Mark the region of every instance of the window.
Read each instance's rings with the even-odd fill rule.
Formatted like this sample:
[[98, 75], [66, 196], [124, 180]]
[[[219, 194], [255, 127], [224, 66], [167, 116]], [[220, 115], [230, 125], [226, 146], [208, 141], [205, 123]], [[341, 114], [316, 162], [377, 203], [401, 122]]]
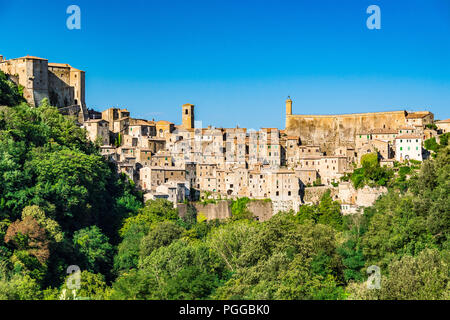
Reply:
[[188, 109], [185, 109], [185, 113], [187, 116], [188, 113]]

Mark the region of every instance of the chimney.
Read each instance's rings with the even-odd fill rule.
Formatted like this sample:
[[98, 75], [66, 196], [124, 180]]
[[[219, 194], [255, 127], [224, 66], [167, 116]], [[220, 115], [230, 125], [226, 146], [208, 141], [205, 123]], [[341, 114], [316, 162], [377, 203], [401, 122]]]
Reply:
[[0, 62], [3, 62], [3, 58], [4, 59], [2, 54], [1, 56], [0, 54]]

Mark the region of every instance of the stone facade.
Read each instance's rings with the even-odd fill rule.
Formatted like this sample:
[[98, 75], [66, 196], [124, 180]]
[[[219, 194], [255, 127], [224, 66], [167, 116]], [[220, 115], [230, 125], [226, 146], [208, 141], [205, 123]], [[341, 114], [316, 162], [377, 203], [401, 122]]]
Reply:
[[[424, 135], [426, 131], [424, 127], [406, 122], [406, 116], [414, 113], [399, 112], [319, 117], [326, 123], [332, 121], [329, 129], [339, 139], [326, 146], [328, 134], [320, 127], [313, 130], [323, 131], [308, 144], [301, 136], [289, 133], [289, 129], [265, 128], [258, 130], [248, 130], [244, 128], [194, 128], [194, 106], [186, 103], [182, 108], [182, 126], [164, 120], [152, 121], [132, 118], [127, 109], [111, 108], [102, 112], [102, 120], [93, 120], [89, 123], [104, 123], [116, 146], [102, 146], [102, 155], [117, 163], [119, 171], [127, 174], [145, 193], [148, 199], [165, 198], [179, 206], [183, 200], [210, 199], [234, 199], [246, 196], [254, 201], [270, 204], [270, 214], [292, 210], [296, 212], [303, 203], [318, 203], [324, 192], [331, 190], [332, 199], [341, 201], [343, 213], [353, 213], [377, 199], [378, 191], [346, 189], [340, 178], [357, 167], [363, 154], [377, 152], [382, 165], [393, 166], [398, 138], [406, 132]], [[206, 212], [208, 217], [226, 216], [224, 209], [217, 213], [211, 203]], [[90, 139], [106, 135], [91, 128], [94, 133], [88, 131]], [[285, 105], [289, 116], [298, 117], [291, 114], [292, 102], [289, 98]], [[359, 122], [359, 126], [348, 131], [345, 127], [354, 125]], [[269, 214], [256, 214], [262, 220], [267, 218]], [[424, 113], [419, 113], [423, 119], [433, 117]], [[388, 121], [382, 117], [393, 118]], [[299, 116], [306, 119], [310, 116]]]
[[[413, 120], [417, 120], [416, 124], [426, 124], [434, 118], [431, 112], [419, 112], [409, 113], [405, 111], [394, 111], [390, 112], [364, 113], [334, 115], [304, 115], [286, 114], [286, 132], [288, 135], [299, 136], [302, 144], [319, 144], [324, 152], [330, 153], [340, 146], [354, 146], [356, 133], [367, 132], [373, 129], [383, 129], [398, 130], [399, 128], [408, 124]], [[415, 118], [419, 117], [420, 121]]]
[[72, 67], [68, 64], [49, 63], [47, 59], [29, 56], [7, 60], [1, 59], [0, 64], [0, 70], [9, 76], [11, 80], [19, 85], [23, 86], [24, 97], [30, 105], [37, 106], [45, 98], [49, 99], [51, 104], [61, 109], [66, 114], [71, 114], [73, 110], [77, 110], [78, 122], [83, 123], [88, 117], [88, 113], [85, 102], [85, 72]]

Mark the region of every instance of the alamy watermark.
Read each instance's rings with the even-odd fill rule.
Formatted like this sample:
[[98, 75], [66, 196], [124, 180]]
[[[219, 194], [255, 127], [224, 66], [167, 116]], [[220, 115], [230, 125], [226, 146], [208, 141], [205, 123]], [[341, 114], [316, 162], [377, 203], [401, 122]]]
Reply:
[[381, 289], [381, 271], [379, 267], [375, 265], [373, 265], [367, 268], [367, 272], [369, 275], [367, 282], [367, 288], [370, 289]]
[[371, 14], [367, 19], [366, 24], [367, 28], [371, 30], [376, 29], [381, 29], [381, 10], [379, 6], [375, 5], [371, 5], [367, 8], [366, 12], [367, 14]]
[[67, 289], [63, 289], [59, 297], [60, 300], [69, 300], [67, 299], [74, 300], [85, 300], [89, 298], [84, 297], [80, 297], [78, 296], [78, 292], [81, 288], [81, 270], [79, 266], [75, 265], [71, 265], [67, 268], [66, 272], [69, 276], [67, 277], [66, 284]]
[[81, 28], [81, 10], [79, 6], [77, 5], [71, 5], [67, 7], [66, 13], [70, 15], [67, 19], [66, 21], [66, 25], [69, 30], [80, 30]]

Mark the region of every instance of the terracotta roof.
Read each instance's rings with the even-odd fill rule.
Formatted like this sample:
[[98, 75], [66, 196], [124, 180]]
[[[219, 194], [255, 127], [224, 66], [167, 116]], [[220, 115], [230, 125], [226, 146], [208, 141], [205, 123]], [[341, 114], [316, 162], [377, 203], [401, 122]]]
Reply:
[[422, 139], [422, 137], [418, 135], [409, 134], [405, 134], [403, 135], [398, 136], [397, 135], [396, 140], [399, 139]]
[[58, 63], [48, 63], [48, 66], [55, 67], [62, 67], [69, 68], [72, 67], [68, 64]]
[[329, 156], [321, 156], [319, 157], [323, 159], [336, 158], [348, 158], [344, 155], [331, 155]]
[[136, 119], [130, 118], [130, 126], [149, 125], [155, 125], [155, 122], [142, 119]]
[[450, 119], [444, 119], [446, 120], [437, 121], [436, 123], [450, 123]]
[[318, 145], [303, 145], [299, 146], [299, 148], [320, 148], [320, 146]]
[[373, 139], [372, 142], [377, 142], [385, 144], [389, 144], [390, 143], [379, 139]]
[[173, 124], [171, 122], [164, 120], [160, 120], [155, 123], [157, 124]]
[[48, 61], [48, 59], [40, 58], [41, 57], [31, 56], [28, 55], [23, 57], [17, 58], [16, 58], [10, 60], [21, 59], [26, 59], [37, 60], [41, 60]]
[[429, 115], [431, 113], [411, 113], [406, 116], [406, 119], [416, 119], [423, 118]]
[[370, 132], [373, 134], [396, 134], [397, 132], [396, 130], [392, 129], [374, 129]]

